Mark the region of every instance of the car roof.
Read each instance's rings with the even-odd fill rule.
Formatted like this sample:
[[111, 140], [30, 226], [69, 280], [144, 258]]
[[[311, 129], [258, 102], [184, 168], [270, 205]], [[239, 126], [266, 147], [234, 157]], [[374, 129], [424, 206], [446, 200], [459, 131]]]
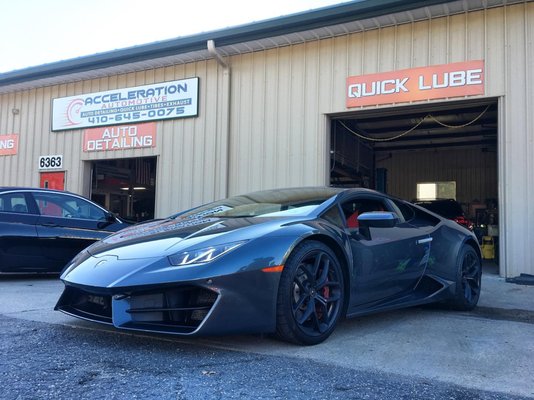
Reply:
[[256, 196], [260, 197], [273, 192], [278, 192], [290, 197], [294, 194], [298, 196], [299, 195], [307, 192], [311, 195], [318, 193], [324, 194], [332, 198], [344, 199], [344, 198], [358, 194], [366, 194], [388, 198], [392, 198], [391, 196], [371, 189], [359, 187], [349, 188], [345, 187], [325, 186], [311, 186], [307, 187], [292, 187], [280, 188], [264, 190], [242, 194], [240, 195], [251, 196]]
[[28, 187], [10, 187], [2, 186], [4, 187], [0, 187], [0, 192], [13, 191], [38, 191], [54, 193], [64, 193], [74, 195], [78, 195], [74, 193], [62, 190], [44, 188]]
[[345, 194], [356, 194], [354, 193], [361, 194], [367, 194], [390, 198], [393, 197], [389, 195], [372, 189], [359, 187], [354, 187], [356, 188], [345, 188], [341, 191]]

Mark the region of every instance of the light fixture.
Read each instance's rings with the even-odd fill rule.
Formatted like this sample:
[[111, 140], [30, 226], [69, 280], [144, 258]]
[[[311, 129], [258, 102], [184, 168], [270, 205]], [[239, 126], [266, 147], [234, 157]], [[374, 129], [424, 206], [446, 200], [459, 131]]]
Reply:
[[[145, 190], [148, 188], [140, 186], [138, 187], [132, 187], [131, 189], [136, 190]], [[130, 190], [130, 188], [128, 187], [121, 187], [120, 190], [122, 190], [126, 191]]]

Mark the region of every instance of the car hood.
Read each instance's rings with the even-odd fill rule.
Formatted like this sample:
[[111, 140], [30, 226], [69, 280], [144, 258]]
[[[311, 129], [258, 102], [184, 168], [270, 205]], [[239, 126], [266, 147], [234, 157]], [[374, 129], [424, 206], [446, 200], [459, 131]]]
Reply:
[[258, 237], [277, 229], [284, 225], [303, 220], [303, 217], [251, 217], [249, 218], [207, 218], [185, 219], [166, 219], [147, 222], [126, 228], [94, 244], [87, 249], [88, 253], [95, 257], [104, 256], [114, 256], [120, 259], [134, 259], [160, 257], [172, 254], [190, 248], [196, 248], [206, 245], [214, 245], [236, 241], [251, 239]]

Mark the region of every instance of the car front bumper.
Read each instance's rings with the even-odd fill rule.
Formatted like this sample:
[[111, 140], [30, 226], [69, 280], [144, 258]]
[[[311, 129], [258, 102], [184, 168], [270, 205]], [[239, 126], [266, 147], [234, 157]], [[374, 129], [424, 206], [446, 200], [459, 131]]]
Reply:
[[65, 281], [65, 289], [58, 302], [55, 309], [76, 317], [96, 322], [112, 325], [116, 328], [183, 335], [212, 335], [240, 333], [274, 332], [276, 324], [276, 307], [277, 291], [280, 273], [266, 273], [258, 270], [189, 281], [169, 283], [164, 285], [144, 285], [132, 287], [109, 288], [80, 285]]

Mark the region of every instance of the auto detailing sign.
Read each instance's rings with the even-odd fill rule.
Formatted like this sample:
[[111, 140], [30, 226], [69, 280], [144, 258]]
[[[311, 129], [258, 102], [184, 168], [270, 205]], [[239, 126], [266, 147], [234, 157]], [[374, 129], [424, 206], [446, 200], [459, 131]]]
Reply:
[[11, 155], [16, 155], [18, 151], [19, 135], [15, 134], [10, 134], [6, 135], [0, 135], [0, 156]]
[[131, 125], [126, 125], [110, 126], [103, 128], [97, 128], [87, 129], [84, 131], [83, 152], [89, 152], [115, 150], [134, 149], [150, 147], [155, 147], [156, 143], [156, 122]]
[[182, 80], [88, 94], [54, 99], [53, 106], [52, 130], [57, 131], [118, 124], [125, 124], [146, 121], [189, 117], [198, 115], [198, 77]]
[[423, 100], [479, 95], [484, 94], [484, 60], [472, 61], [409, 69], [391, 72], [350, 77], [347, 78], [346, 103], [347, 108], [372, 105], [409, 102]]

